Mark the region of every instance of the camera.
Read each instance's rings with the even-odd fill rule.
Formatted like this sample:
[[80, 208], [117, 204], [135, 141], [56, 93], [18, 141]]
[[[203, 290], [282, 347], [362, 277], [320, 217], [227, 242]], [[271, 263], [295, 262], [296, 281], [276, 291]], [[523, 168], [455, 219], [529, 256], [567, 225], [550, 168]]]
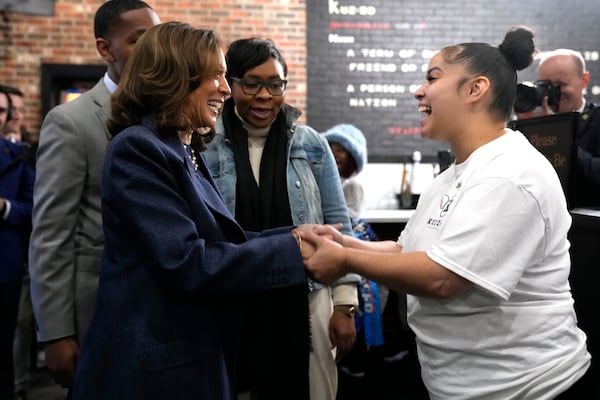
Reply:
[[517, 84], [516, 97], [514, 107], [515, 112], [522, 113], [530, 111], [541, 105], [544, 97], [548, 96], [548, 105], [555, 113], [558, 108], [561, 93], [559, 85], [555, 85], [549, 80], [538, 80], [532, 83], [530, 82], [525, 82]]

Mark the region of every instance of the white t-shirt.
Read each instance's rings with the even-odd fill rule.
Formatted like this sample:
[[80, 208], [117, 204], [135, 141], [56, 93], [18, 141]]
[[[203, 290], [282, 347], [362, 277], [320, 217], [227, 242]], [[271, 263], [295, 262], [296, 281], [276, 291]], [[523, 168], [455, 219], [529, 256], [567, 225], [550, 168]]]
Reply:
[[408, 295], [408, 322], [416, 334], [423, 379], [433, 399], [474, 399], [497, 400], [520, 399], [550, 399], [567, 388], [585, 372], [591, 362], [586, 347], [586, 336], [577, 326], [568, 279], [570, 268], [569, 244], [567, 236], [571, 220], [556, 172], [546, 158], [533, 147], [521, 133], [507, 129], [504, 135], [478, 149], [463, 164], [452, 166], [441, 174], [421, 197], [417, 209], [398, 240], [405, 252], [424, 250], [431, 259], [473, 283], [473, 289], [448, 301]]

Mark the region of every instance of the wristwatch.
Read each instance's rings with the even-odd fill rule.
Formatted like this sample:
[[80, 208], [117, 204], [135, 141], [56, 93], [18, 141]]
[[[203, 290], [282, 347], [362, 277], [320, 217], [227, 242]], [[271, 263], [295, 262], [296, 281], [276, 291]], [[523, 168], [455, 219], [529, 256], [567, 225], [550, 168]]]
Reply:
[[354, 316], [356, 312], [356, 307], [353, 305], [335, 305], [334, 307], [334, 311], [337, 311], [345, 314], [350, 317], [354, 317]]

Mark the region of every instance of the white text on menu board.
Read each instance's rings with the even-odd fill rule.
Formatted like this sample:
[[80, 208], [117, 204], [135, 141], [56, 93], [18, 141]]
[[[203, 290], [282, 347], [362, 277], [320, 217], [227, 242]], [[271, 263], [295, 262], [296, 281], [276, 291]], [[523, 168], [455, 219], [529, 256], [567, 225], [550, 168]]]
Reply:
[[[365, 73], [371, 74], [381, 77], [398, 72], [405, 73], [413, 73], [419, 71], [419, 65], [409, 60], [418, 53], [413, 49], [402, 49], [398, 50], [378, 48], [362, 48], [357, 50], [351, 48], [346, 51], [346, 58], [349, 60], [347, 66], [349, 72], [358, 74]], [[394, 95], [401, 95], [410, 92], [414, 92], [418, 85], [408, 85], [393, 83], [386, 83], [361, 82], [346, 84], [345, 92], [349, 94], [348, 103], [349, 107], [386, 108], [399, 107], [398, 100]], [[368, 5], [356, 4], [350, 5], [342, 4], [336, 0], [328, 0], [328, 14], [333, 17], [343, 17], [347, 16], [370, 17], [377, 13], [376, 7]], [[391, 24], [387, 22], [377, 22], [365, 21], [361, 22], [329, 21], [330, 30], [345, 29], [376, 30], [390, 30]], [[332, 44], [353, 44], [357, 41], [353, 35], [343, 35], [330, 32], [328, 36], [328, 42]], [[398, 64], [392, 60], [398, 56], [402, 61]], [[422, 55], [427, 57], [429, 52], [424, 51]], [[426, 66], [421, 65], [421, 70]]]
[[376, 14], [376, 9], [374, 6], [362, 5], [340, 5], [338, 1], [333, 0], [329, 0], [328, 5], [329, 15], [352, 15], [367, 16], [371, 16]]

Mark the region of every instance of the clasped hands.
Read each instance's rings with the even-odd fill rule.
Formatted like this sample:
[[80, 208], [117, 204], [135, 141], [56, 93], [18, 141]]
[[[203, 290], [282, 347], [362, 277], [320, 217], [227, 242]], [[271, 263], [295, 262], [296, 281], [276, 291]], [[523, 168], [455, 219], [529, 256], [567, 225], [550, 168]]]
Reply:
[[300, 250], [306, 270], [311, 278], [319, 282], [326, 284], [330, 284], [347, 273], [345, 263], [344, 236], [340, 231], [342, 224], [327, 225], [305, 224], [297, 227], [292, 232], [298, 239]]

